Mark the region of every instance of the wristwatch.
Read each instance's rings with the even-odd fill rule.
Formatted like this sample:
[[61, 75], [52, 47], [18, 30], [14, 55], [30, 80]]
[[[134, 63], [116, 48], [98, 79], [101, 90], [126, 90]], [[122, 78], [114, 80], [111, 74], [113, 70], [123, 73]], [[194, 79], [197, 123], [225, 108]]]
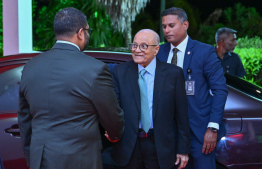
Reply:
[[219, 130], [216, 128], [212, 127], [208, 127], [208, 129], [209, 129], [213, 132], [217, 132]]

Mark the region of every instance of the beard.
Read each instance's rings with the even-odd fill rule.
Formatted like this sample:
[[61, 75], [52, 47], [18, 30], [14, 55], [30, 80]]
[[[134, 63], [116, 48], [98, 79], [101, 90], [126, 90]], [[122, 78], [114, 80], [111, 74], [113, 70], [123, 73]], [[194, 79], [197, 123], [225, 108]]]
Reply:
[[89, 33], [84, 33], [84, 37], [85, 39], [84, 43], [84, 47], [82, 51], [84, 51], [87, 47], [89, 43], [89, 38], [91, 37], [87, 34]]

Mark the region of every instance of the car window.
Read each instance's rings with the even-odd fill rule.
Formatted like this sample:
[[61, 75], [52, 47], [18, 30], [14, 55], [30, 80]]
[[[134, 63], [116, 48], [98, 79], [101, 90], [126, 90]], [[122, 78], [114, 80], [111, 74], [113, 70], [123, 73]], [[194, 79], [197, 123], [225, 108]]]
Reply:
[[250, 83], [238, 77], [232, 75], [226, 74], [225, 74], [227, 85], [228, 85], [244, 93], [257, 99], [262, 100], [262, 88], [261, 88]]
[[16, 112], [18, 109], [18, 102], [19, 84], [21, 77], [22, 71], [24, 66], [20, 66], [20, 67], [15, 68], [5, 72], [1, 74], [0, 75], [0, 112], [1, 114], [6, 113], [16, 113]]

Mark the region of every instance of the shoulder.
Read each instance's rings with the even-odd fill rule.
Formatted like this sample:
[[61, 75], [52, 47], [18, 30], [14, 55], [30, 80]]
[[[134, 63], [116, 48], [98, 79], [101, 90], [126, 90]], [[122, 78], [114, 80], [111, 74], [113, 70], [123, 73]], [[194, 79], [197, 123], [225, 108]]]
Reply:
[[187, 50], [187, 51], [191, 51], [193, 54], [193, 59], [199, 61], [203, 60], [202, 59], [206, 60], [206, 61], [211, 63], [210, 60], [215, 60], [219, 61], [217, 57], [218, 57], [214, 46], [205, 43], [199, 42], [200, 41], [190, 39], [188, 43]]
[[130, 61], [126, 61], [128, 62], [121, 63], [117, 65], [116, 65], [114, 69], [126, 69], [130, 67], [130, 66], [134, 66], [138, 64], [134, 63], [134, 61], [132, 60]]
[[166, 51], [168, 51], [168, 53], [171, 47], [170, 43], [168, 41], [167, 43], [161, 44], [160, 47], [159, 52]]
[[163, 47], [161, 48], [165, 47], [170, 46], [170, 43], [168, 42], [165, 43], [160, 45], [160, 47]]
[[179, 67], [175, 65], [169, 63], [163, 62], [157, 59], [157, 68], [168, 71], [173, 72], [183, 72], [182, 68]]
[[237, 58], [241, 59], [240, 58], [240, 57], [237, 53], [233, 52], [230, 52], [231, 56]]
[[201, 51], [203, 49], [209, 51], [207, 50], [215, 51], [215, 47], [211, 45], [204, 43], [200, 42], [196, 40], [189, 39], [188, 43], [192, 43], [195, 49], [196, 48], [201, 48]]

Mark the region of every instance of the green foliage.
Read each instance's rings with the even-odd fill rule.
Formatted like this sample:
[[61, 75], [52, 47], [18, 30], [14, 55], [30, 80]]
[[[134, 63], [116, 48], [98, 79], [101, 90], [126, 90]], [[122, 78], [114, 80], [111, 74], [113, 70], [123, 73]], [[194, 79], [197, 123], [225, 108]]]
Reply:
[[237, 36], [240, 37], [249, 37], [249, 38], [257, 36], [262, 36], [262, 18], [259, 14], [254, 7], [245, 7], [239, 3], [238, 3], [232, 8], [233, 7], [226, 8], [223, 12], [223, 14], [219, 21], [221, 21], [213, 24], [214, 25], [201, 25], [200, 28], [200, 33], [197, 39], [205, 43], [211, 44], [215, 44], [215, 34], [218, 29], [222, 27], [228, 27], [236, 30], [237, 31]]
[[241, 59], [247, 74], [244, 78], [250, 82], [255, 84], [258, 85], [262, 86], [262, 40], [260, 37], [256, 36], [252, 38], [248, 38], [246, 35], [246, 37], [238, 39], [238, 44], [234, 52], [238, 53]]
[[199, 35], [197, 39], [201, 42], [202, 42], [213, 45], [214, 44], [216, 44], [215, 40], [215, 36], [216, 32], [219, 28], [224, 27], [224, 24], [220, 23], [218, 23], [213, 26], [208, 25], [206, 26], [200, 25], [200, 30], [201, 32], [200, 37]]
[[53, 30], [53, 21], [55, 16], [57, 12], [64, 8], [69, 7], [74, 7], [80, 10], [86, 14], [89, 25], [93, 30], [89, 42], [89, 47], [97, 47], [120, 46], [124, 46], [124, 38], [122, 33], [115, 31], [111, 25], [111, 21], [109, 17], [105, 13], [105, 8], [101, 8], [100, 5], [96, 4], [96, 1], [90, 0], [74, 0], [76, 1], [68, 0], [57, 0], [49, 1], [47, 5], [42, 6], [39, 10], [35, 11], [34, 6], [38, 5], [36, 0], [33, 0], [33, 8], [34, 13], [33, 17], [34, 43], [33, 41], [34, 50], [46, 50], [51, 48], [55, 42], [55, 36]]
[[260, 37], [256, 36], [252, 38], [248, 38], [249, 37], [245, 36], [247, 37], [239, 38], [237, 40], [238, 43], [237, 48], [262, 48], [262, 39]]
[[249, 81], [258, 85], [262, 86], [262, 48], [255, 48], [251, 47], [253, 48], [236, 48], [234, 52], [238, 54], [239, 54], [240, 57], [244, 66], [246, 73], [247, 73], [245, 77], [243, 78]]
[[251, 7], [247, 8], [243, 6], [239, 3], [237, 3], [234, 8], [228, 8], [224, 10], [224, 14], [225, 22], [224, 22], [226, 26], [236, 30], [238, 31], [237, 35], [240, 37], [244, 37], [246, 36], [251, 37], [258, 36], [262, 36], [262, 28], [261, 30], [262, 24], [262, 19], [261, 17], [254, 7]]

